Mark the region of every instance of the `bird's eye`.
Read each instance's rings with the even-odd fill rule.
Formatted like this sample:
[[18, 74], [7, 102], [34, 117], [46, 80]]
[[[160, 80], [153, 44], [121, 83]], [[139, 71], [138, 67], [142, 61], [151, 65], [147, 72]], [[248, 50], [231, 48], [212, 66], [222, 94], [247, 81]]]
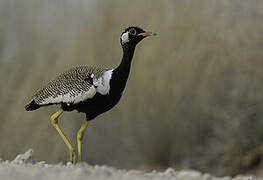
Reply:
[[136, 30], [133, 28], [129, 30], [129, 33], [133, 35], [136, 35]]

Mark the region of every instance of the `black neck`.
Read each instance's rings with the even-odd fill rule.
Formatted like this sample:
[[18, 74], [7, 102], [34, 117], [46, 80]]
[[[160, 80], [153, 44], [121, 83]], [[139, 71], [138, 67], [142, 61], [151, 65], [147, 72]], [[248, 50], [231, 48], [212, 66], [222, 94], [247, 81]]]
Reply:
[[117, 72], [123, 74], [121, 75], [126, 75], [128, 76], [130, 71], [131, 63], [134, 53], [135, 49], [135, 46], [131, 46], [127, 47], [123, 47], [123, 56], [121, 62], [117, 68], [116, 69]]
[[135, 44], [133, 47], [133, 45], [131, 46], [123, 46], [123, 56], [121, 62], [118, 67], [114, 70], [112, 79], [117, 86], [117, 83], [119, 87], [116, 87], [122, 92], [124, 89], [126, 84], [130, 71], [131, 64], [135, 49]]

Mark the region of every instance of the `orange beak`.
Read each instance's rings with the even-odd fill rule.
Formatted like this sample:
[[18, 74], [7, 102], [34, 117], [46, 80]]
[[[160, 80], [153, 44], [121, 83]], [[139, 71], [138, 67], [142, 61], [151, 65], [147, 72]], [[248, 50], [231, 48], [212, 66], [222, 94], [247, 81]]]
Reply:
[[157, 34], [153, 32], [142, 32], [144, 33], [139, 33], [138, 36], [148, 37], [149, 36], [156, 36]]

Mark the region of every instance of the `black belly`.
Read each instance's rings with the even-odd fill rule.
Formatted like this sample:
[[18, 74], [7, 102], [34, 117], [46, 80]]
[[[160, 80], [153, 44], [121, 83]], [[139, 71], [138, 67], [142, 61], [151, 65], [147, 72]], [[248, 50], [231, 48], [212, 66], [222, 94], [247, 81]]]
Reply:
[[98, 93], [96, 93], [94, 97], [92, 99], [88, 99], [85, 101], [81, 102], [77, 104], [68, 104], [62, 103], [62, 105], [61, 106], [64, 111], [68, 111], [77, 110], [77, 111], [85, 113], [86, 115], [87, 120], [91, 120], [98, 116], [99, 115], [109, 110], [115, 106], [119, 101], [121, 97], [121, 94], [117, 95], [102, 95]]

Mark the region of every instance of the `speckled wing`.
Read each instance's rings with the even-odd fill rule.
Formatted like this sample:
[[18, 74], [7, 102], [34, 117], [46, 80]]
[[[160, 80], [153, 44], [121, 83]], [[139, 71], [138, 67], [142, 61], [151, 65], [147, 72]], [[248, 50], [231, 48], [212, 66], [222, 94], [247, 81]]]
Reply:
[[94, 67], [83, 66], [79, 66], [71, 69], [61, 74], [56, 78], [51, 81], [34, 95], [32, 100], [34, 100], [36, 104], [41, 105], [55, 104], [64, 103], [76, 104], [80, 102], [93, 97], [96, 93], [96, 89], [92, 83], [93, 82], [88, 80], [91, 78], [97, 79], [100, 78], [107, 69], [100, 68]]

